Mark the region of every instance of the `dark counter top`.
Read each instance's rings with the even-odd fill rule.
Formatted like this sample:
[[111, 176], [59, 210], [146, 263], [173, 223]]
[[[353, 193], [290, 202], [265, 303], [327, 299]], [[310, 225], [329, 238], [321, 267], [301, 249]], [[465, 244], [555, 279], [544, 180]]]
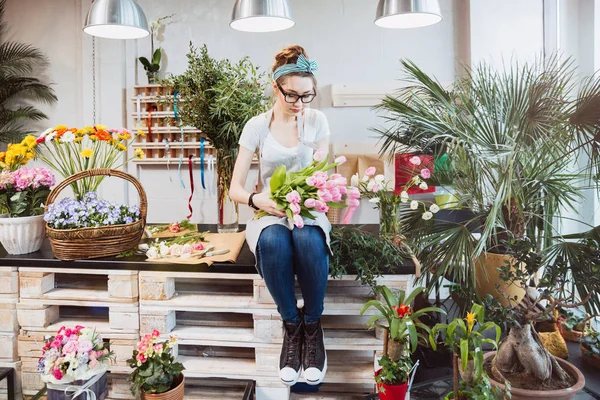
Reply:
[[[21, 255], [9, 255], [0, 245], [0, 265], [5, 266], [46, 268], [50, 269], [60, 268], [94, 269], [117, 270], [162, 271], [197, 272], [232, 273], [252, 274], [256, 273], [254, 256], [245, 242], [235, 263], [228, 263], [216, 262], [210, 266], [203, 264], [156, 263], [145, 261], [145, 256], [113, 257], [99, 258], [86, 260], [62, 261], [55, 258], [49, 241], [45, 239], [40, 250], [33, 253]], [[410, 264], [401, 265], [391, 273], [408, 274], [414, 273], [414, 265]], [[216, 225], [199, 225], [199, 231], [207, 231], [216, 232]], [[365, 229], [370, 231], [377, 229], [378, 225], [366, 225]], [[239, 230], [244, 230], [245, 226], [241, 225]]]

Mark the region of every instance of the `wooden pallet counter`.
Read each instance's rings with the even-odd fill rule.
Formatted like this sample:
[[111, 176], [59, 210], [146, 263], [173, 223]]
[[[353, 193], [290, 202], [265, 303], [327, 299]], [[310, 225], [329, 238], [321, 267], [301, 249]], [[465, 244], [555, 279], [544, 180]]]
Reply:
[[[43, 386], [37, 368], [44, 336], [55, 333], [62, 326], [94, 326], [104, 338], [109, 340], [118, 362], [111, 369], [112, 374], [110, 398], [129, 398], [124, 380], [129, 370], [125, 363], [140, 336], [157, 329], [166, 337], [175, 335], [180, 339], [177, 348], [178, 358], [186, 368], [186, 377], [197, 379], [214, 378], [256, 382], [256, 400], [289, 399], [289, 389], [282, 385], [277, 376], [277, 366], [282, 340], [282, 323], [270, 294], [254, 267], [254, 258], [245, 244], [236, 263], [216, 263], [211, 266], [201, 265], [149, 263], [142, 257], [111, 258], [65, 262], [55, 259], [47, 241], [38, 252], [19, 256], [9, 256], [0, 247], [0, 361], [18, 368], [19, 386], [25, 396], [34, 395]], [[330, 279], [326, 294], [323, 322], [329, 365], [323, 388], [332, 392], [344, 387], [366, 392], [372, 391], [374, 364], [382, 347], [381, 336], [365, 327], [368, 316], [358, 316], [365, 302], [374, 297], [369, 288], [360, 285], [352, 274], [339, 279]], [[412, 285], [413, 266], [401, 266], [398, 274], [382, 276], [378, 282], [394, 289], [406, 289]], [[200, 226], [201, 230], [215, 230], [213, 226]], [[302, 298], [297, 287], [297, 298]]]

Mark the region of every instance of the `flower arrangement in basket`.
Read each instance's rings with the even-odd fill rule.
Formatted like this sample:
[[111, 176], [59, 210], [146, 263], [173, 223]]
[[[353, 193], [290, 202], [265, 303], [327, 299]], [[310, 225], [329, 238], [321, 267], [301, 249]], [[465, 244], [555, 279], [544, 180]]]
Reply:
[[94, 393], [96, 400], [103, 400], [107, 394], [107, 380], [106, 373], [113, 359], [114, 354], [108, 349], [108, 343], [104, 342], [98, 333], [92, 328], [77, 325], [73, 328], [60, 327], [56, 335], [49, 337], [42, 349], [42, 355], [38, 363], [38, 371], [42, 373], [42, 380], [47, 383], [48, 393], [48, 399], [69, 399], [74, 398], [84, 393], [88, 394], [87, 398], [91, 398], [89, 394]]
[[167, 399], [174, 400], [183, 399], [184, 391], [184, 376], [181, 372], [185, 369], [181, 363], [175, 362], [174, 347], [177, 340], [173, 335], [167, 340], [160, 340], [160, 333], [156, 329], [150, 334], [146, 334], [138, 344], [131, 357], [127, 362], [133, 371], [127, 380], [132, 384], [131, 389], [134, 396], [140, 394], [142, 399]]
[[[39, 137], [29, 136], [23, 140], [31, 144], [36, 157], [42, 160], [64, 177], [67, 178], [79, 172], [91, 169], [117, 169], [126, 164], [132, 157], [143, 158], [144, 154], [140, 148], [135, 149], [131, 158], [128, 153], [128, 149], [133, 143], [133, 136], [126, 128], [112, 129], [103, 125], [87, 126], [83, 128], [69, 128], [62, 125], [45, 130]], [[101, 175], [95, 175], [70, 183], [77, 199], [81, 199], [83, 195], [91, 191], [96, 191], [105, 176]], [[143, 131], [139, 130], [134, 136], [144, 136]]]
[[[47, 233], [55, 256], [62, 260], [71, 260], [104, 257], [118, 254], [129, 251], [137, 246], [143, 234], [145, 225], [147, 209], [147, 197], [139, 181], [131, 175], [121, 171], [109, 169], [93, 169], [80, 172], [66, 179], [54, 188], [48, 198], [45, 217]], [[99, 177], [114, 176], [131, 182], [139, 192], [140, 206], [132, 206], [118, 205], [99, 199], [95, 192], [88, 192], [83, 195], [81, 200], [63, 199], [59, 203], [53, 204], [60, 192], [68, 186], [80, 179]]]

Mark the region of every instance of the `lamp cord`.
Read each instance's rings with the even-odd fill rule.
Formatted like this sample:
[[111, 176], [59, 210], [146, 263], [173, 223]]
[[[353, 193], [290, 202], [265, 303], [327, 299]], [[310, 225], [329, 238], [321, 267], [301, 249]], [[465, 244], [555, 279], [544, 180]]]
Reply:
[[94, 36], [92, 38], [92, 73], [93, 95], [93, 124], [95, 127], [96, 123], [96, 105], [97, 107], [96, 100], [96, 40]]

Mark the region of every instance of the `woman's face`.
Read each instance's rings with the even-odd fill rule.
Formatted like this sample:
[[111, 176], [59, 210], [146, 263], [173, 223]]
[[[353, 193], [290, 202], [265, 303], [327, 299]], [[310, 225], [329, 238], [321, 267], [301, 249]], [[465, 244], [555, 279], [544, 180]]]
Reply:
[[274, 80], [273, 85], [274, 90], [277, 95], [277, 99], [285, 113], [291, 116], [295, 116], [303, 111], [304, 108], [308, 107], [316, 94], [316, 90], [314, 86], [313, 81], [310, 77], [293, 76], [293, 75], [283, 79], [281, 84], [277, 84]]

